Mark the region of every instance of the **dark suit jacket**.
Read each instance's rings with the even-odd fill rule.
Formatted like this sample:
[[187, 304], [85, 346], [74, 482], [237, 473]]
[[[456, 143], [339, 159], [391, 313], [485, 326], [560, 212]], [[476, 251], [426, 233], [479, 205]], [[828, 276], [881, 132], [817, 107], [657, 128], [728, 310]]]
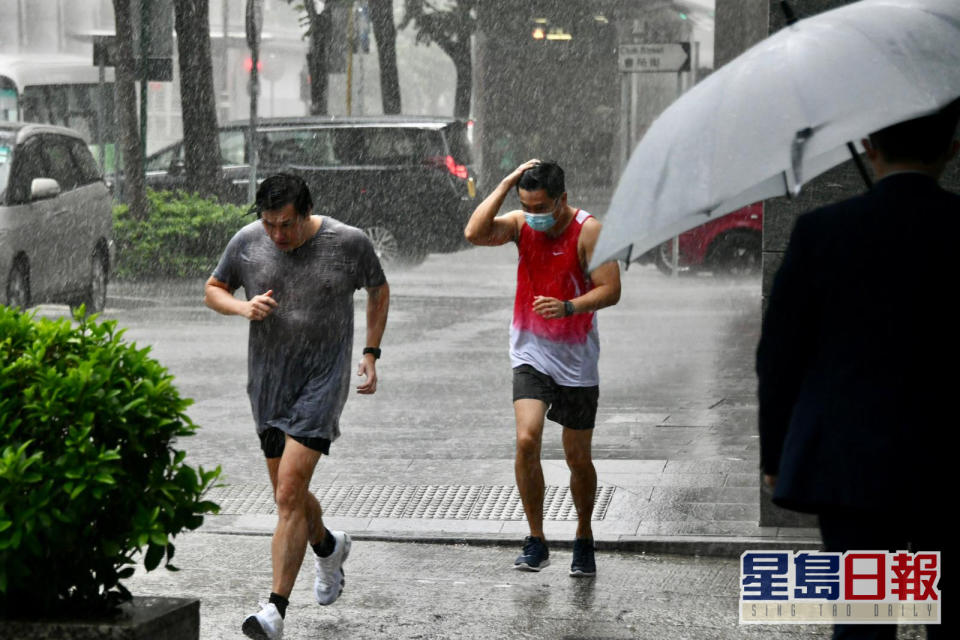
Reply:
[[935, 504], [945, 493], [947, 461], [948, 437], [955, 430], [960, 400], [956, 367], [960, 365], [960, 325], [950, 308], [956, 303], [960, 273], [960, 196], [943, 191], [931, 178], [914, 172], [888, 176], [863, 195], [799, 216], [770, 294], [757, 355], [761, 465], [764, 472], [778, 476], [773, 502], [794, 510], [817, 512], [839, 508], [890, 511]]

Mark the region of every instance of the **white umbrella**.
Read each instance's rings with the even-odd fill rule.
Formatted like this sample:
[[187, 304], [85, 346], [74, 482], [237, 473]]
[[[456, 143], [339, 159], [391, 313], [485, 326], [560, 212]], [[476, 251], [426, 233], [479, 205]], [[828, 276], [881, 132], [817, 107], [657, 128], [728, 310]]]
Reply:
[[670, 238], [751, 202], [798, 192], [802, 183], [850, 157], [847, 144], [894, 123], [932, 113], [960, 95], [960, 0], [864, 0], [790, 24], [728, 63], [678, 99], [652, 124], [633, 152], [612, 199], [590, 268], [612, 259], [630, 260]]

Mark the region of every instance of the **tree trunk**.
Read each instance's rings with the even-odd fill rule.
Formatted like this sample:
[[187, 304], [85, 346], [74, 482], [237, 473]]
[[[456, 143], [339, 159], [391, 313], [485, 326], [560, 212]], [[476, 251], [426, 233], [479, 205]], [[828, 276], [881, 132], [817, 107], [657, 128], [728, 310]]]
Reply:
[[143, 170], [143, 158], [139, 133], [137, 93], [134, 44], [130, 0], [113, 0], [115, 19], [116, 41], [116, 56], [115, 79], [117, 95], [116, 112], [118, 127], [118, 144], [122, 152], [123, 170], [123, 193], [125, 201], [129, 204], [131, 216], [136, 219], [145, 219], [148, 214], [148, 205]]
[[331, 36], [331, 13], [328, 8], [318, 14], [312, 0], [304, 4], [310, 23], [310, 36], [307, 57], [308, 70], [310, 83], [310, 115], [326, 115], [328, 110], [327, 42]]
[[380, 81], [383, 110], [385, 114], [401, 114], [401, 100], [398, 76], [396, 54], [396, 29], [393, 16], [393, 0], [369, 0], [370, 15], [376, 41], [380, 71]]
[[222, 162], [219, 141], [215, 93], [213, 83], [211, 48], [209, 30], [209, 0], [175, 0], [175, 19], [179, 58], [182, 115], [186, 184], [188, 191], [197, 192], [203, 196], [217, 195], [226, 196], [221, 191]]

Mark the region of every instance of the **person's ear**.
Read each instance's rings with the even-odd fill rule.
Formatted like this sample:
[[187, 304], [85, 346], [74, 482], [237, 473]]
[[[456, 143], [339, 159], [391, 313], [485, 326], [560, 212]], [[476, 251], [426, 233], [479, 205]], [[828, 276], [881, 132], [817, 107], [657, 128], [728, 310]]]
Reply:
[[871, 162], [875, 162], [879, 159], [880, 155], [879, 151], [871, 145], [869, 138], [864, 138], [860, 141], [865, 151], [866, 156]]

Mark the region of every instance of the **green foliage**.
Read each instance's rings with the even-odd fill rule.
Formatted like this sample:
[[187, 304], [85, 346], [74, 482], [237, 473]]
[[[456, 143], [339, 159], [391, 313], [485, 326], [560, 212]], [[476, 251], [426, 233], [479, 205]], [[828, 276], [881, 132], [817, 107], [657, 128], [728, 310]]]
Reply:
[[176, 438], [193, 435], [197, 427], [184, 412], [191, 401], [180, 397], [170, 374], [144, 350], [123, 341], [114, 321], [98, 322], [95, 315], [85, 319], [82, 307], [75, 315], [76, 326], [66, 319], [40, 319], [0, 305], [0, 616], [106, 612], [131, 596], [119, 581], [133, 574], [136, 555], [145, 549], [144, 564], [149, 571], [163, 562], [169, 570], [175, 549], [170, 537], [201, 526], [204, 513], [217, 513], [219, 506], [202, 498], [221, 471], [184, 465], [185, 453], [172, 447]]
[[206, 277], [212, 272], [223, 250], [234, 233], [251, 220], [242, 208], [182, 192], [151, 192], [147, 193], [151, 205], [147, 218], [143, 220], [133, 219], [126, 204], [115, 207], [113, 232], [116, 245], [116, 267], [113, 274], [119, 279], [144, 279], [160, 277]]

